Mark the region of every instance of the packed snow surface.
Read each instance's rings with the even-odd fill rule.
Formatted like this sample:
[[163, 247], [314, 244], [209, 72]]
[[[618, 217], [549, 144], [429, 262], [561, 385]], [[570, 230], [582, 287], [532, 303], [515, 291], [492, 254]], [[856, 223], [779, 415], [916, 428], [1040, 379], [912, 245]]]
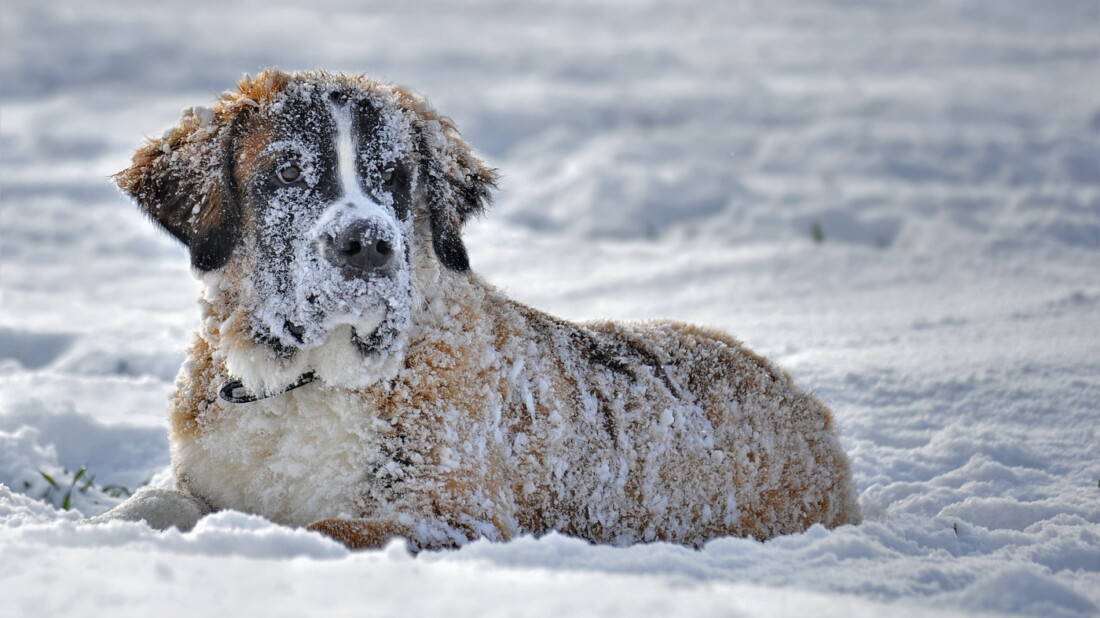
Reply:
[[[1076, 616], [1100, 613], [1100, 75], [1100, 7], [1094, 1], [1032, 2], [712, 2], [521, 5], [506, 3], [187, 3], [172, 11], [128, 4], [13, 1], [0, 19], [0, 279], [0, 615], [249, 613], [363, 615], [852, 615], [976, 613]], [[504, 175], [496, 207], [465, 234], [474, 270], [523, 301], [569, 319], [666, 317], [722, 328], [785, 367], [834, 410], [852, 463], [865, 523], [828, 531], [820, 527], [764, 543], [736, 538], [716, 539], [699, 552], [663, 543], [611, 549], [557, 535], [409, 556], [400, 545], [354, 554], [320, 536], [237, 512], [216, 513], [185, 534], [119, 522], [93, 528], [77, 524], [146, 482], [169, 486], [165, 413], [172, 382], [199, 316], [186, 253], [115, 192], [107, 176], [124, 168], [143, 135], [158, 135], [188, 106], [209, 104], [243, 72], [269, 65], [365, 72], [421, 90]]]

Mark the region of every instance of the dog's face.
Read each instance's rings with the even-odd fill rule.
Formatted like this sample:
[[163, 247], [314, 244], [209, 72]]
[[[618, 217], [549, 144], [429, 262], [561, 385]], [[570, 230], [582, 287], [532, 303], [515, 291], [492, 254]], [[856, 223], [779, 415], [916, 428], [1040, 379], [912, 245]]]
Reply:
[[408, 118], [391, 101], [359, 91], [306, 83], [287, 87], [278, 102], [240, 120], [231, 132], [226, 157], [244, 218], [246, 234], [237, 241], [250, 261], [248, 279], [252, 286], [250, 319], [253, 336], [283, 357], [324, 342], [334, 328], [343, 324], [352, 325], [351, 339], [368, 353], [387, 347], [393, 334], [407, 327], [411, 292], [409, 280], [410, 250], [414, 243], [412, 198], [420, 173], [414, 153], [415, 137]]
[[495, 173], [474, 156], [447, 120], [440, 117], [420, 98], [404, 90], [355, 76], [266, 71], [225, 96], [213, 110], [186, 110], [178, 127], [136, 152], [133, 166], [118, 175], [119, 183], [155, 221], [189, 247], [192, 264], [208, 287], [208, 295], [223, 299], [234, 322], [220, 328], [240, 335], [226, 350], [228, 365], [255, 389], [270, 389], [297, 372], [320, 371], [323, 378], [355, 371], [356, 354], [366, 368], [394, 358], [401, 351], [415, 306], [422, 298], [416, 273], [434, 268], [450, 273], [464, 273], [469, 265], [459, 232], [466, 219], [484, 208]]

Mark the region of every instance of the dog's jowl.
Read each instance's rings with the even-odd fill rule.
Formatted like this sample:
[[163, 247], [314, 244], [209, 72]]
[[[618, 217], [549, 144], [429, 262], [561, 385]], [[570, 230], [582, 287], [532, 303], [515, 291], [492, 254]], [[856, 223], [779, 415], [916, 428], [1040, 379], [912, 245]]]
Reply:
[[142, 147], [116, 181], [148, 217], [188, 247], [194, 271], [203, 283], [202, 320], [170, 403], [172, 459], [177, 492], [145, 492], [106, 517], [143, 518], [157, 525], [186, 527], [203, 513], [226, 508], [256, 513], [277, 522], [311, 527], [354, 547], [377, 546], [398, 535], [418, 549], [453, 546], [481, 537], [498, 540], [555, 530], [595, 542], [619, 544], [661, 540], [697, 546], [724, 534], [765, 538], [803, 530], [817, 522], [831, 527], [860, 520], [849, 468], [828, 408], [795, 387], [789, 376], [724, 333], [678, 323], [569, 323], [508, 299], [471, 271], [461, 232], [464, 222], [486, 208], [497, 175], [472, 152], [450, 121], [409, 90], [357, 76], [269, 71], [243, 81], [212, 108], [185, 110], [178, 126]]

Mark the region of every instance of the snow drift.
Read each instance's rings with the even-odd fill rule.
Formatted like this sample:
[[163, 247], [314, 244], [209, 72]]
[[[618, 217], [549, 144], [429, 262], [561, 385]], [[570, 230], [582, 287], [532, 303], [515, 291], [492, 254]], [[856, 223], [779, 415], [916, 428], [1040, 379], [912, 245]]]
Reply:
[[[1100, 16], [1094, 2], [1063, 2], [1055, 12], [1027, 2], [835, 3], [562, 4], [548, 10], [496, 2], [357, 8], [193, 2], [171, 14], [137, 11], [124, 3], [72, 6], [18, 1], [0, 17], [3, 40], [0, 149], [0, 478], [0, 584], [6, 607], [31, 616], [80, 609], [135, 615], [254, 610], [403, 613], [447, 610], [455, 615], [598, 613], [723, 615], [996, 613], [1071, 616], [1100, 612], [1099, 406], [1100, 111], [1090, 79], [1100, 70]], [[571, 319], [670, 317], [723, 328], [785, 367], [836, 411], [866, 520], [860, 527], [810, 531], [764, 543], [729, 537], [695, 551], [661, 544], [609, 549], [556, 535], [409, 558], [399, 546], [353, 555], [318, 536], [229, 511], [206, 519], [191, 533], [157, 533], [136, 523], [84, 529], [74, 519], [106, 509], [125, 489], [166, 483], [165, 401], [197, 317], [185, 255], [138, 216], [106, 179], [125, 165], [136, 129], [154, 135], [184, 106], [207, 99], [242, 73], [268, 65], [370, 72], [429, 92], [504, 173], [497, 211], [466, 235], [474, 268], [518, 299]], [[305, 46], [286, 46], [288, 27]]]

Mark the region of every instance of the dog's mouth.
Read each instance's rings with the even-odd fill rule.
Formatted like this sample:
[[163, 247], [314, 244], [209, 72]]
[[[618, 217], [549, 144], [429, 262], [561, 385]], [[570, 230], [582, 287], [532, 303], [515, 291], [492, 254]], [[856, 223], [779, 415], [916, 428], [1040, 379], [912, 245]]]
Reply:
[[[288, 343], [285, 337], [276, 336], [266, 329], [260, 328], [255, 329], [252, 338], [255, 342], [269, 348], [278, 359], [290, 359], [300, 350], [308, 346], [305, 340], [306, 328], [288, 319], [284, 321], [282, 330], [292, 339], [294, 343]], [[376, 353], [384, 348], [389, 329], [387, 320], [383, 320], [373, 328], [364, 332], [355, 326], [351, 327], [350, 343], [365, 356]]]

